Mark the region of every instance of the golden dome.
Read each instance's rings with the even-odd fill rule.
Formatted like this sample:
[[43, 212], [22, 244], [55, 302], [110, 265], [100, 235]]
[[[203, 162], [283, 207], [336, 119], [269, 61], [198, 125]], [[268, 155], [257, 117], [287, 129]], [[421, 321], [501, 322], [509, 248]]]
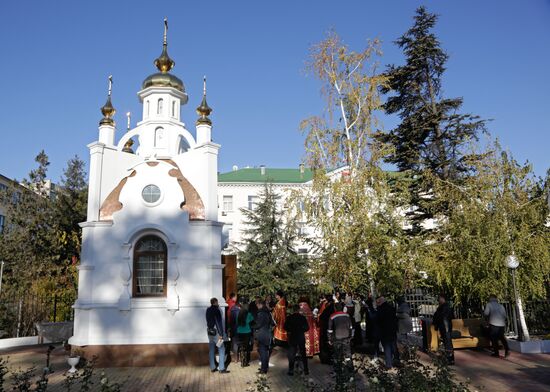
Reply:
[[163, 73], [159, 72], [148, 76], [142, 83], [142, 88], [144, 89], [148, 87], [154, 86], [167, 87], [171, 87], [176, 89], [182, 92], [185, 92], [184, 84], [183, 84], [182, 80], [175, 76], [169, 73]]
[[129, 139], [125, 144], [122, 150], [124, 152], [133, 154], [134, 152], [132, 148], [134, 141], [131, 139]]
[[165, 73], [169, 71], [175, 66], [175, 62], [170, 58], [167, 52], [167, 46], [166, 41], [163, 45], [163, 49], [161, 54], [154, 62], [155, 65], [160, 72]]
[[197, 107], [196, 111], [199, 116], [200, 116], [198, 120], [196, 122], [197, 126], [199, 124], [205, 124], [212, 125], [212, 124], [211, 120], [207, 117], [211, 114], [212, 110], [208, 105], [206, 99], [206, 77], [204, 77], [203, 82], [203, 98], [201, 103], [199, 107]]
[[178, 78], [168, 72], [174, 67], [175, 63], [169, 56], [167, 50], [167, 31], [168, 27], [166, 18], [165, 17], [164, 22], [163, 48], [161, 54], [154, 62], [155, 65], [160, 72], [148, 76], [141, 85], [143, 89], [153, 86], [167, 87], [171, 87], [185, 93], [183, 82]]
[[102, 106], [100, 110], [104, 117], [100, 121], [99, 125], [110, 125], [114, 126], [115, 123], [112, 117], [113, 117], [116, 111], [112, 104], [111, 100], [112, 84], [112, 75], [110, 75], [108, 79], [109, 81], [108, 95], [107, 100], [103, 107]]

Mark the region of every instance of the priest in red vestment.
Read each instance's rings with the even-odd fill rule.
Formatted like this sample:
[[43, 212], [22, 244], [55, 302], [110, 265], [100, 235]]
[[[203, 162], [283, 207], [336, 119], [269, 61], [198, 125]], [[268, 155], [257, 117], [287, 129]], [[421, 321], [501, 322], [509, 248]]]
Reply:
[[288, 304], [285, 297], [284, 293], [280, 290], [276, 294], [276, 298], [277, 302], [273, 310], [273, 317], [275, 322], [274, 337], [276, 344], [285, 344], [288, 340], [287, 333], [284, 328], [284, 324], [286, 320], [286, 315]]
[[301, 313], [306, 319], [308, 323], [309, 329], [305, 334], [305, 340], [306, 354], [309, 358], [320, 353], [320, 330], [318, 326], [310, 306], [308, 298], [301, 298], [299, 304]]

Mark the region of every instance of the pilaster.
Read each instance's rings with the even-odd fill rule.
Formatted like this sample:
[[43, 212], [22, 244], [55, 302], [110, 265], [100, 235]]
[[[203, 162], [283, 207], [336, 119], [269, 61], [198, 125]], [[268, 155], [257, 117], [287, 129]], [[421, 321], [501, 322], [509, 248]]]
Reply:
[[101, 180], [103, 165], [103, 157], [105, 146], [105, 144], [101, 142], [94, 142], [87, 146], [90, 150], [90, 159], [89, 182], [88, 194], [87, 217], [87, 221], [99, 221], [99, 216], [101, 188]]

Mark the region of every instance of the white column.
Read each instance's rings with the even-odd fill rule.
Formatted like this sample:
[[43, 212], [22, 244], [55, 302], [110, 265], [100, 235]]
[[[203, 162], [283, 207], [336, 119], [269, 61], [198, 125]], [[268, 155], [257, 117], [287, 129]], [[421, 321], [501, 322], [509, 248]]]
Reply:
[[218, 160], [218, 152], [220, 148], [220, 145], [210, 142], [197, 146], [197, 151], [201, 153], [202, 155], [201, 159], [206, 177], [206, 186], [203, 194], [201, 194], [205, 208], [205, 216], [206, 220], [214, 221], [218, 221], [217, 182]]
[[105, 144], [99, 142], [95, 142], [87, 146], [90, 150], [90, 159], [89, 182], [88, 194], [87, 217], [87, 221], [98, 221], [99, 217], [101, 186], [101, 180], [103, 161], [103, 156]]
[[199, 145], [212, 142], [211, 141], [211, 134], [212, 126], [207, 124], [201, 123], [199, 123], [196, 127], [196, 137], [197, 145]]
[[114, 144], [115, 133], [115, 129], [113, 125], [104, 124], [99, 126], [99, 142], [100, 142], [108, 146], [113, 146]]

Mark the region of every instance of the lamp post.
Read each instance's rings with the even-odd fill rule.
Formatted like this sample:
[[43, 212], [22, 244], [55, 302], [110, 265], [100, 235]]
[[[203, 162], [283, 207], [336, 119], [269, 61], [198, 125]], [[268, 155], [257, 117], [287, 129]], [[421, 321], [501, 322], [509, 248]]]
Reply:
[[511, 269], [512, 277], [513, 284], [514, 296], [519, 317], [520, 321], [522, 336], [524, 341], [529, 341], [530, 339], [524, 315], [522, 303], [521, 298], [518, 293], [516, 283], [516, 276], [515, 272], [519, 265], [519, 260], [513, 251], [512, 253], [505, 258], [506, 266]]

